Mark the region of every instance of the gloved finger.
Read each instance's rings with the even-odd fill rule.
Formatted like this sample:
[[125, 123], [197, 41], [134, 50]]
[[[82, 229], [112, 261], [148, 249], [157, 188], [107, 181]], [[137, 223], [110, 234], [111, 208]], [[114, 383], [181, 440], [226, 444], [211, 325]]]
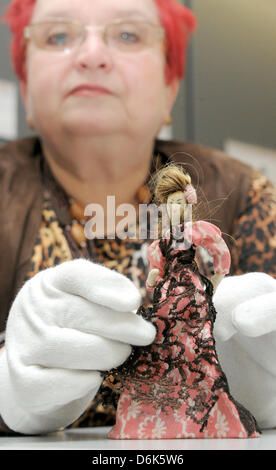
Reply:
[[238, 305], [235, 309], [232, 316], [233, 326], [242, 334], [252, 337], [256, 337], [264, 335], [271, 332], [276, 331], [276, 292], [271, 292], [246, 301]]
[[252, 301], [260, 296], [260, 295], [271, 292], [276, 292], [276, 281], [270, 276], [264, 273], [249, 273], [244, 275], [234, 276], [226, 276], [219, 285], [213, 297], [213, 302], [217, 312], [217, 316], [214, 328], [214, 334], [216, 338], [222, 341], [228, 341], [236, 332], [236, 326], [233, 322], [233, 311], [249, 299]]
[[81, 398], [91, 392], [91, 396], [96, 394], [103, 380], [100, 372], [95, 371], [72, 370], [57, 368], [47, 368], [36, 365], [32, 365], [25, 367], [20, 363], [12, 364], [9, 360], [9, 373], [18, 402], [26, 410], [34, 413], [44, 412], [48, 410], [52, 412], [54, 409]]
[[138, 289], [130, 279], [115, 271], [91, 262], [87, 260], [80, 259], [72, 261], [65, 262], [58, 266], [49, 269], [44, 272], [43, 282], [48, 280], [55, 288], [65, 292], [85, 298], [100, 305], [103, 305], [118, 311], [131, 311], [137, 309], [141, 302], [141, 296]]
[[[33, 323], [35, 329], [29, 333], [42, 331], [51, 326], [59, 325], [62, 328], [74, 328], [84, 332], [99, 334], [108, 338], [134, 345], [147, 345], [153, 342], [156, 333], [155, 329], [151, 323], [146, 321], [141, 317], [130, 311], [119, 311], [97, 304], [79, 296], [63, 292], [54, 288], [52, 284], [45, 280], [44, 271], [26, 283], [20, 291], [15, 300], [10, 313], [8, 321], [9, 327], [24, 330]], [[21, 311], [22, 315], [17, 315], [17, 311]]]
[[[52, 327], [43, 332], [43, 342], [38, 336], [34, 337], [31, 345], [26, 344], [22, 351], [18, 350], [22, 362], [26, 367], [35, 364], [45, 368], [55, 368], [105, 371], [121, 365], [129, 356], [132, 350], [130, 345], [109, 339], [96, 335], [83, 333], [76, 330], [65, 328]], [[15, 346], [11, 343], [8, 347]]]
[[119, 312], [100, 305], [93, 304], [85, 299], [71, 295], [67, 304], [68, 306], [67, 311], [60, 312], [59, 316], [62, 315], [61, 326], [78, 330], [82, 332], [98, 335], [124, 343], [141, 346], [145, 346], [152, 343], [156, 335], [156, 329], [152, 324], [133, 312]]
[[219, 315], [219, 312], [216, 317], [216, 320], [214, 326], [214, 331], [213, 329], [215, 339], [217, 339], [223, 342], [227, 341], [235, 334], [237, 330], [236, 329], [233, 325], [231, 318], [227, 316]]
[[236, 276], [226, 276], [219, 285], [213, 298], [222, 308], [227, 304], [227, 307], [232, 309], [241, 303], [249, 299], [251, 299], [270, 292], [276, 292], [276, 280], [270, 276], [264, 273], [257, 273], [254, 272]]
[[[10, 313], [8, 321], [8, 330], [25, 332], [25, 336], [32, 337], [34, 332], [41, 338], [41, 332], [58, 325], [61, 329], [68, 328], [75, 329], [86, 333], [97, 334], [112, 339], [129, 344], [143, 346], [152, 343], [156, 334], [156, 330], [152, 324], [133, 312], [119, 312], [89, 301], [85, 299], [75, 295], [66, 294], [49, 286], [41, 286], [42, 280], [38, 282], [39, 288], [33, 283], [29, 283], [29, 287], [25, 285], [15, 300]], [[42, 303], [41, 299], [41, 292], [42, 290], [46, 300]], [[16, 315], [19, 309], [23, 315]]]

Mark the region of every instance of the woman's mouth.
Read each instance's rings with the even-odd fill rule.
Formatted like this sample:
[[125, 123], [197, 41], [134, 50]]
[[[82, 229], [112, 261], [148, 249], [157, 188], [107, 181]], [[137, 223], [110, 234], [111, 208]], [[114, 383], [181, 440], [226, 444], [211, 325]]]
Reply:
[[110, 90], [107, 89], [103, 87], [90, 85], [81, 85], [77, 87], [76, 87], [71, 91], [70, 91], [69, 95], [82, 96], [88, 97], [104, 95], [111, 94]]

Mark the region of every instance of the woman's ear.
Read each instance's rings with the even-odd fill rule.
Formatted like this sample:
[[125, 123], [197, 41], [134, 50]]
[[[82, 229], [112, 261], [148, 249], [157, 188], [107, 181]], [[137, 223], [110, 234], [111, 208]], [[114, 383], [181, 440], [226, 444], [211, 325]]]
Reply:
[[20, 80], [19, 85], [20, 89], [20, 93], [25, 109], [26, 107], [26, 100], [27, 90], [27, 86], [26, 81]]
[[165, 124], [170, 121], [171, 112], [176, 99], [179, 91], [180, 82], [177, 78], [173, 79], [171, 83], [167, 85], [167, 104], [166, 109]]
[[30, 109], [30, 107], [28, 104], [28, 95], [27, 82], [24, 80], [20, 80], [19, 86], [20, 90], [21, 99], [22, 99], [24, 105], [25, 111], [26, 120], [28, 124], [31, 129], [34, 129], [34, 126], [32, 117]]

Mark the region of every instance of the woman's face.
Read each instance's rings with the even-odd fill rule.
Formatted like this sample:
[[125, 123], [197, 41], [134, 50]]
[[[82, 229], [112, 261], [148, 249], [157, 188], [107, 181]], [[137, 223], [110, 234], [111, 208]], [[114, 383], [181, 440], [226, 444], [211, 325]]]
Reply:
[[[168, 118], [179, 87], [176, 81], [167, 87], [165, 81], [165, 60], [162, 41], [138, 52], [123, 52], [107, 46], [99, 33], [92, 30], [82, 44], [68, 53], [43, 50], [37, 47], [31, 40], [28, 45], [26, 58], [27, 82], [20, 85], [25, 105], [28, 123], [43, 137], [62, 132], [84, 136], [91, 135], [127, 134], [136, 138], [154, 138]], [[158, 25], [160, 24], [157, 8], [153, 0], [69, 0], [37, 0], [31, 22], [35, 23], [51, 18], [66, 18], [79, 21], [87, 25], [99, 25], [109, 23], [119, 18], [144, 19]], [[88, 93], [71, 93], [74, 88], [81, 85], [100, 86], [108, 89], [109, 93], [102, 94]]]

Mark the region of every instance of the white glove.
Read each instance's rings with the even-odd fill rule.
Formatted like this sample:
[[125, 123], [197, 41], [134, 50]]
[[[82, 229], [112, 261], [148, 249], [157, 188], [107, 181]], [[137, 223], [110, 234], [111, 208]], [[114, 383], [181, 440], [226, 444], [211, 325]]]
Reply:
[[8, 427], [15, 431], [26, 434], [35, 434], [54, 431], [71, 423], [79, 417], [94, 397], [103, 381], [99, 371], [105, 371], [121, 365], [131, 353], [131, 345], [149, 345], [154, 339], [156, 331], [153, 325], [134, 313], [141, 302], [140, 293], [133, 283], [123, 275], [97, 264], [84, 260], [77, 260], [67, 262], [39, 273], [26, 283], [19, 292], [12, 306], [7, 322], [5, 351], [0, 358], [0, 414]]
[[216, 341], [216, 348], [221, 365], [227, 377], [232, 395], [236, 399], [253, 413], [261, 428], [267, 428], [276, 427], [276, 280], [267, 274], [261, 273], [250, 273], [239, 276], [225, 277], [218, 287], [213, 299], [217, 314], [214, 330], [214, 334]]

